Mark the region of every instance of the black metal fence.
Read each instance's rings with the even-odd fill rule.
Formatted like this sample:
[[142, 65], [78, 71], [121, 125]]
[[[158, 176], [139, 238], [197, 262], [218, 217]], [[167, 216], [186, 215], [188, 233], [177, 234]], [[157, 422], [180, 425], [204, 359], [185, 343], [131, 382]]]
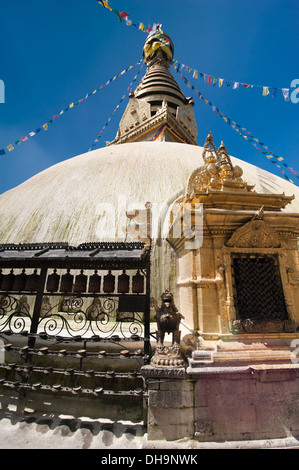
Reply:
[[[141, 365], [148, 363], [150, 355], [150, 251], [142, 242], [128, 243], [93, 243], [72, 247], [66, 244], [0, 245], [0, 335], [4, 341], [5, 361], [1, 364], [0, 385], [18, 392], [23, 404], [28, 391], [60, 392], [94, 397], [108, 395], [142, 396], [144, 392], [138, 367], [132, 370], [131, 364]], [[116, 386], [116, 379], [124, 379], [133, 385], [124, 390]], [[113, 378], [114, 388], [106, 386]], [[110, 367], [110, 363], [117, 364], [116, 369]]]

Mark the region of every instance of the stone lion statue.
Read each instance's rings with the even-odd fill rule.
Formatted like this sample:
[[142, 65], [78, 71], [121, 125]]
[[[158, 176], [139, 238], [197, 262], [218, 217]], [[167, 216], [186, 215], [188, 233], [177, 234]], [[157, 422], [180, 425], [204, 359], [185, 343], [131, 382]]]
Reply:
[[182, 314], [178, 312], [178, 310], [175, 305], [172, 293], [170, 293], [167, 289], [161, 296], [162, 303], [160, 308], [154, 318], [155, 318], [158, 327], [157, 342], [157, 348], [163, 348], [165, 333], [173, 334], [173, 340], [172, 342], [174, 346], [179, 346], [180, 342], [180, 334], [179, 327], [181, 319], [184, 318]]

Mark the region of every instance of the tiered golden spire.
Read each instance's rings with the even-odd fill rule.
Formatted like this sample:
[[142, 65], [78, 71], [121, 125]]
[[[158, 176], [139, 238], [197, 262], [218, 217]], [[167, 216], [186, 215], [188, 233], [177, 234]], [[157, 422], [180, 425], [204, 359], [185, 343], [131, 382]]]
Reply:
[[242, 180], [243, 170], [237, 165], [233, 166], [231, 159], [223, 142], [222, 142], [218, 149], [218, 151], [214, 143], [212, 133], [210, 132], [205, 141], [203, 152], [204, 165], [194, 171], [189, 178], [187, 189], [187, 197], [195, 193], [201, 193], [210, 190], [219, 190], [223, 191], [228, 189], [235, 190], [240, 190], [251, 191], [253, 187]]
[[130, 142], [155, 140], [181, 142], [197, 145], [197, 127], [193, 109], [194, 100], [185, 96], [169, 69], [174, 51], [174, 46], [169, 36], [158, 26], [156, 33], [148, 36], [143, 47], [143, 55], [147, 68], [146, 72], [135, 91], [130, 93], [130, 100], [121, 120], [116, 138], [111, 144]]

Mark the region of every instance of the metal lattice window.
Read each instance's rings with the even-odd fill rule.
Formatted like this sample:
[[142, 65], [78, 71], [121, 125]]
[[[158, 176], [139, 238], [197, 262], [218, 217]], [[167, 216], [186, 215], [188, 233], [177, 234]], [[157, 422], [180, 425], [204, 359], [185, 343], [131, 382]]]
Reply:
[[235, 304], [238, 320], [250, 320], [257, 323], [269, 321], [274, 322], [282, 322], [288, 319], [288, 317], [280, 275], [277, 257], [274, 255], [263, 256], [259, 255], [233, 255], [233, 268], [235, 297]]

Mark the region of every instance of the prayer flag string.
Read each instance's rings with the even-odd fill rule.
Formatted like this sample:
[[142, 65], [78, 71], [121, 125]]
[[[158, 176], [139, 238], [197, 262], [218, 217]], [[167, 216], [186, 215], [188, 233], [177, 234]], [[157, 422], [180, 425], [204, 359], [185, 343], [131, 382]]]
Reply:
[[[299, 180], [299, 173], [291, 167], [286, 163], [284, 158], [280, 156], [273, 154], [266, 145], [249, 132], [248, 130], [235, 122], [229, 118], [229, 116], [223, 113], [210, 101], [203, 96], [201, 92], [196, 89], [178, 69], [176, 71], [178, 72], [183, 82], [190, 88], [191, 88], [198, 97], [205, 102], [205, 104], [210, 106], [215, 113], [221, 118], [231, 127], [242, 137], [249, 142], [262, 154], [273, 164], [278, 168], [283, 175], [286, 180], [295, 185], [297, 185], [285, 172], [286, 169], [292, 173], [293, 176]], [[282, 170], [282, 166], [286, 168]]]
[[[209, 85], [221, 87], [228, 87], [233, 90], [237, 90], [242, 87], [246, 89], [258, 88], [262, 88], [262, 96], [266, 96], [270, 95], [274, 98], [278, 96], [278, 91], [280, 91], [285, 102], [290, 101], [290, 92], [294, 92], [299, 93], [299, 88], [294, 87], [284, 88], [261, 85], [251, 84], [223, 78], [219, 78], [212, 75], [201, 72], [175, 60], [173, 60], [172, 65], [174, 69], [181, 72], [185, 69], [193, 78], [198, 79], [199, 77], [204, 79], [205, 83]], [[132, 26], [151, 35], [157, 33], [157, 23], [154, 23], [151, 27], [150, 23], [147, 28], [144, 22], [139, 21], [135, 22], [131, 19], [131, 15], [124, 11], [120, 12], [110, 6], [108, 0], [94, 0], [99, 4], [116, 15], [117, 19], [120, 23], [124, 20], [127, 26]]]
[[127, 26], [132, 26], [139, 30], [146, 33], [151, 34], [155, 33], [157, 30], [157, 25], [155, 22], [151, 27], [150, 23], [146, 28], [145, 23], [144, 23], [140, 21], [136, 22], [134, 22], [131, 18], [130, 14], [129, 14], [124, 11], [120, 12], [116, 9], [112, 8], [109, 4], [108, 0], [95, 0], [98, 4], [102, 6], [116, 15], [117, 19], [120, 23], [124, 20]]
[[96, 147], [97, 143], [98, 143], [100, 138], [101, 138], [104, 131], [107, 127], [108, 126], [110, 121], [116, 112], [122, 102], [126, 96], [133, 84], [137, 79], [139, 74], [141, 71], [143, 67], [143, 63], [142, 63], [140, 68], [135, 76], [127, 88], [125, 92], [121, 98], [118, 104], [113, 111], [97, 137], [94, 142], [91, 146], [88, 151], [91, 151], [93, 147]]
[[138, 65], [143, 62], [142, 59], [135, 64], [128, 67], [121, 72], [110, 79], [104, 84], [101, 85], [93, 91], [86, 94], [84, 98], [81, 99], [76, 102], [73, 102], [63, 109], [57, 114], [53, 115], [53, 117], [47, 122], [36, 129], [30, 132], [16, 141], [12, 144], [10, 144], [4, 148], [0, 149], [0, 156], [2, 156], [9, 152], [13, 151], [15, 149], [14, 145], [16, 146], [20, 144], [29, 140], [29, 137], [32, 137], [39, 133], [43, 130], [46, 131], [49, 129], [49, 125], [52, 125], [54, 121], [64, 114], [66, 112], [71, 109], [75, 108], [76, 106], [95, 94], [100, 91], [116, 79], [125, 74], [125, 73]]
[[182, 72], [184, 70], [193, 76], [191, 77], [196, 79], [201, 78], [209, 85], [227, 88], [227, 87], [233, 90], [238, 90], [240, 86], [246, 89], [251, 89], [255, 87], [262, 89], [262, 96], [267, 96], [269, 95], [274, 98], [278, 96], [277, 94], [279, 89], [281, 91], [285, 102], [290, 101], [290, 92], [294, 91], [299, 93], [299, 87], [298, 89], [294, 87], [286, 88], [273, 87], [261, 85], [256, 85], [215, 77], [209, 74], [203, 73], [175, 60], [172, 60], [172, 68], [178, 72]]

